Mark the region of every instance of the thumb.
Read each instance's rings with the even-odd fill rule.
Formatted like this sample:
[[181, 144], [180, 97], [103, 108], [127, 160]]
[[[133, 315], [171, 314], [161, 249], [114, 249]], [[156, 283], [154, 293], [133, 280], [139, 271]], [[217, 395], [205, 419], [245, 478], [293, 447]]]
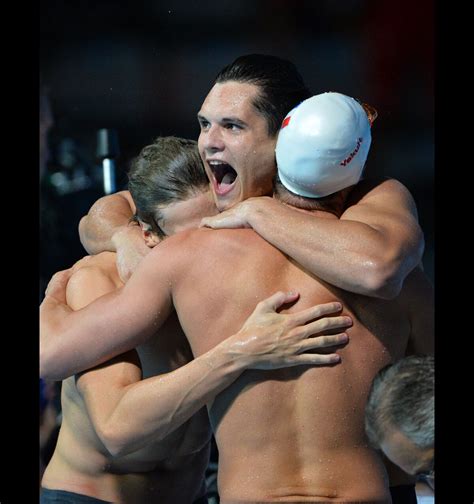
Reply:
[[205, 217], [203, 219], [202, 217], [200, 224], [199, 223], [199, 228], [206, 227], [212, 227], [212, 220], [209, 220], [213, 218]]
[[226, 223], [226, 219], [227, 220], [225, 215], [219, 214], [220, 215], [209, 216], [202, 219], [199, 227], [205, 227], [214, 228], [225, 227]]
[[290, 291], [286, 292], [280, 291], [274, 294], [268, 298], [260, 302], [257, 307], [266, 312], [275, 311], [279, 308], [285, 304], [295, 301], [299, 298], [299, 293], [295, 291]]

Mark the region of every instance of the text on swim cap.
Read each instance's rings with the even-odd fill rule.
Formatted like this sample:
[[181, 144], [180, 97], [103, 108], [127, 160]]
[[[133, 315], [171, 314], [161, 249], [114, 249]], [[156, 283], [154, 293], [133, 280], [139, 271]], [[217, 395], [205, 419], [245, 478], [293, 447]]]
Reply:
[[363, 140], [362, 138], [358, 138], [357, 144], [356, 147], [353, 152], [351, 152], [349, 156], [339, 164], [342, 166], [345, 166], [350, 163], [359, 150], [360, 148], [360, 146]]

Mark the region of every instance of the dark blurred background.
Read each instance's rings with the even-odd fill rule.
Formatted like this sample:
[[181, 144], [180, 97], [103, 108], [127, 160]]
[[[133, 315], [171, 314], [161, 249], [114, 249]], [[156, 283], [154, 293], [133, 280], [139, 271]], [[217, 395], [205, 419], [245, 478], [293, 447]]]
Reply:
[[359, 98], [375, 107], [380, 114], [373, 127], [373, 143], [365, 173], [391, 176], [403, 182], [414, 195], [426, 241], [424, 267], [434, 281], [433, 255], [434, 99], [434, 7], [432, 1], [320, 0], [261, 0], [137, 1], [133, 2], [43, 0], [40, 5], [40, 74], [51, 104], [53, 124], [48, 133], [49, 159], [41, 187], [41, 274], [44, 284], [55, 271], [69, 266], [85, 253], [79, 242], [77, 231], [78, 221], [96, 199], [102, 195], [101, 166], [95, 155], [97, 129], [112, 128], [118, 132], [120, 155], [117, 163], [118, 189], [124, 188], [130, 160], [158, 135], [175, 135], [197, 139], [199, 131], [196, 114], [218, 71], [239, 55], [256, 52], [275, 55], [292, 60], [313, 92], [336, 91]]

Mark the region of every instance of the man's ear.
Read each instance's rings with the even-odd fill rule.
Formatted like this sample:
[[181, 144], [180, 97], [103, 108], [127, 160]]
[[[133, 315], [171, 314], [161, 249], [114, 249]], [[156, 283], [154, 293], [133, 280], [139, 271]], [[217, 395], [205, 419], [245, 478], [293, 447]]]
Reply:
[[161, 240], [155, 232], [146, 230], [148, 231], [143, 231], [145, 242], [148, 247], [152, 248], [158, 244]]
[[145, 242], [148, 247], [152, 248], [158, 244], [161, 240], [160, 239], [156, 233], [152, 231], [152, 227], [148, 224], [143, 222], [142, 220], [138, 219], [138, 222], [140, 226], [142, 231], [142, 235]]

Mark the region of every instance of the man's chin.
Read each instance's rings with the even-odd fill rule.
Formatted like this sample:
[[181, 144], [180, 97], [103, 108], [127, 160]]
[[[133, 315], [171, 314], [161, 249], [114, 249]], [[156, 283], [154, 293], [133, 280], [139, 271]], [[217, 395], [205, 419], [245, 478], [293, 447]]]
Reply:
[[224, 198], [220, 197], [222, 198], [216, 198], [216, 206], [219, 212], [222, 212], [231, 208], [237, 204], [238, 203], [242, 201], [241, 199], [237, 198]]
[[216, 206], [219, 212], [223, 212], [233, 207], [237, 202], [229, 201], [224, 201], [221, 199], [217, 199], [216, 202]]
[[242, 198], [240, 192], [236, 187], [231, 191], [224, 195], [219, 194], [213, 191], [213, 193], [215, 204], [219, 212], [222, 212], [231, 208], [238, 203], [242, 201]]

